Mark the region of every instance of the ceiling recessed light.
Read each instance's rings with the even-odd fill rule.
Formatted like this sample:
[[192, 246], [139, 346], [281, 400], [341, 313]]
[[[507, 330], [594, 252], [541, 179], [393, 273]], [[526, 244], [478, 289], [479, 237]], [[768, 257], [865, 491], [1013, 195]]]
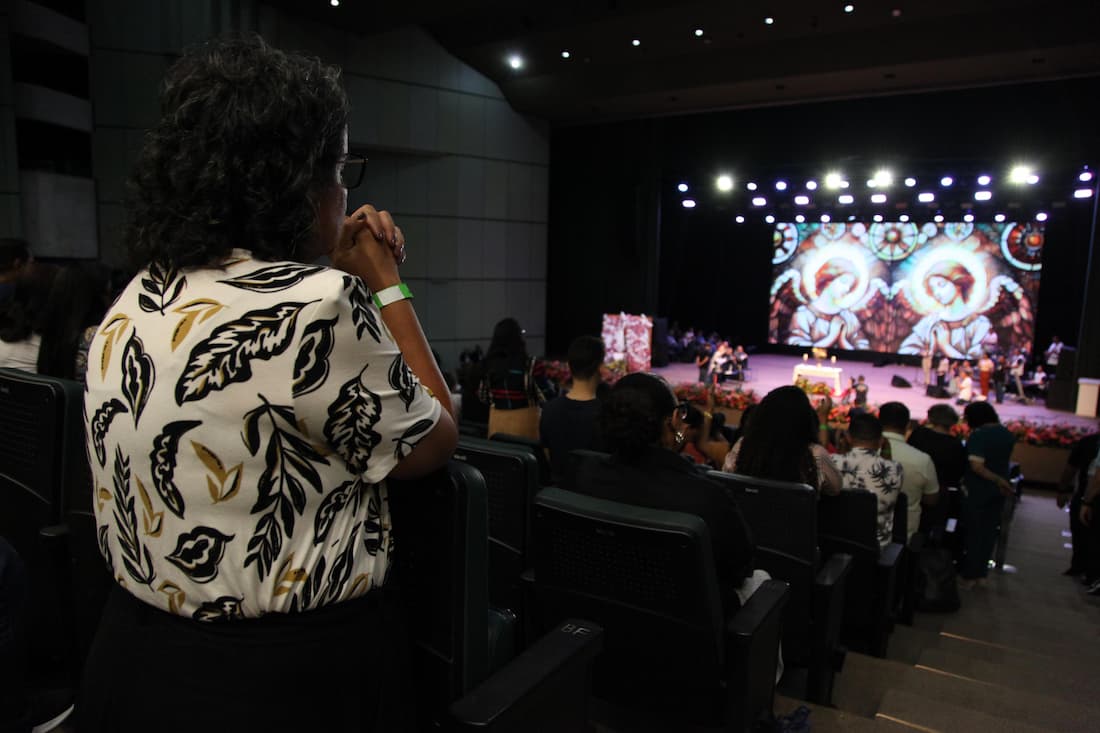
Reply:
[[778, 180], [775, 184], [775, 189], [778, 191], [785, 191], [789, 185], [783, 180]]
[[930, 192], [923, 192], [918, 195], [918, 201], [925, 203], [929, 203], [934, 201], [935, 197], [934, 193]]
[[886, 203], [887, 199], [886, 194], [880, 193], [876, 193], [871, 196], [871, 202], [877, 204], [881, 204]]
[[901, 214], [899, 217], [899, 221], [903, 223], [905, 223], [909, 221], [909, 216], [905, 214]]
[[735, 219], [736, 223], [741, 224], [745, 223], [745, 218], [743, 215], [739, 215], [735, 217]]
[[796, 214], [795, 219], [796, 223], [804, 223], [805, 221], [805, 216], [801, 214]]
[[765, 218], [765, 222], [769, 224], [773, 224], [775, 222], [775, 218], [774, 216], [769, 214]]
[[330, 5], [333, 7], [338, 7], [340, 4], [340, 0], [330, 0]]
[[832, 220], [829, 214], [822, 214], [819, 220], [823, 223], [828, 223]]
[[974, 220], [974, 215], [970, 213], [966, 213], [963, 218], [964, 222], [969, 223], [973, 222]]
[[563, 50], [561, 53], [561, 58], [567, 60], [571, 58], [571, 53], [567, 50]]
[[794, 197], [794, 202], [796, 205], [803, 206], [809, 205], [810, 201], [809, 197], [805, 195], [799, 195]]
[[878, 184], [877, 183], [875, 179], [868, 179], [865, 185], [869, 188], [876, 188]]
[[752, 198], [752, 205], [758, 207], [762, 207], [767, 204], [766, 199], [760, 196]]
[[912, 187], [916, 186], [917, 182], [915, 178], [911, 177], [907, 177], [904, 181], [904, 185], [907, 187]]
[[974, 199], [977, 201], [990, 201], [992, 194], [989, 190], [979, 190], [974, 193]]
[[806, 189], [812, 191], [817, 189], [818, 185], [816, 181], [812, 180], [808, 180], [805, 185]]
[[943, 176], [940, 181], [942, 187], [949, 187], [953, 185], [954, 181], [951, 176]]
[[764, 18], [764, 20], [765, 24], [770, 25], [774, 24], [774, 18], [770, 16]]
[[638, 39], [633, 39], [631, 43], [632, 43], [632, 46], [637, 47], [641, 45], [641, 41]]
[[513, 54], [508, 58], [507, 62], [510, 67], [514, 70], [518, 70], [522, 68], [524, 64], [523, 58], [518, 55]]
[[1089, 170], [1085, 170], [1078, 175], [1078, 180], [1082, 182], [1086, 182], [1091, 181], [1093, 177], [1093, 173]]
[[756, 183], [751, 181], [746, 184], [746, 188], [750, 191], [755, 191], [758, 187]]
[[873, 217], [873, 221], [877, 223], [881, 223], [884, 219], [883, 215], [879, 214], [875, 214]]
[[1037, 174], [1032, 173], [1026, 177], [1025, 182], [1029, 185], [1034, 185], [1038, 183], [1040, 179]]
[[844, 12], [847, 13], [851, 13], [855, 10], [855, 6], [851, 4], [848, 4], [844, 6]]
[[991, 177], [987, 175], [982, 175], [977, 178], [978, 185], [983, 186], [988, 186], [991, 181]]
[[697, 37], [702, 37], [704, 34], [704, 30], [702, 29], [695, 29], [694, 34]]
[[994, 221], [998, 223], [1001, 223], [1005, 221], [1005, 215], [1001, 213], [999, 213], [994, 216]]
[[695, 208], [696, 204], [695, 200], [691, 199], [682, 199], [682, 206], [685, 208]]
[[733, 190], [733, 181], [732, 177], [726, 174], [724, 174], [717, 177], [716, 182], [716, 186], [719, 191], [726, 192]]
[[1074, 191], [1074, 198], [1081, 199], [1087, 198], [1091, 197], [1093, 192], [1091, 188], [1082, 188]]
[[677, 188], [679, 192], [685, 193], [687, 192], [689, 188], [688, 184], [682, 182], [678, 184]]
[[854, 203], [854, 197], [849, 194], [843, 194], [838, 197], [838, 202], [843, 205], [849, 205]]
[[1048, 215], [1044, 212], [1040, 212], [1036, 214], [1035, 219], [1040, 222], [1044, 222], [1048, 219]]
[[944, 216], [941, 214], [936, 214], [933, 218], [933, 220], [937, 223], [942, 223], [944, 220]]

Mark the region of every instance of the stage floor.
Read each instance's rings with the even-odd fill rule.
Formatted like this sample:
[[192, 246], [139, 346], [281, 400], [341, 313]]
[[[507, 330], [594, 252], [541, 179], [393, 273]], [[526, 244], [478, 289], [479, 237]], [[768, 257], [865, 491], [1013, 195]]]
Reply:
[[[897, 365], [877, 367], [865, 362], [845, 362], [839, 359], [834, 366], [842, 368], [842, 388], [847, 386], [848, 378], [863, 375], [869, 387], [868, 403], [875, 405], [891, 401], [900, 401], [908, 406], [914, 418], [923, 418], [930, 406], [937, 403], [954, 404], [952, 400], [939, 400], [926, 396], [920, 368]], [[794, 367], [803, 363], [801, 357], [769, 354], [756, 354], [750, 358], [751, 370], [750, 380], [742, 386], [745, 390], [753, 390], [759, 398], [776, 387], [792, 384]], [[1002, 420], [1025, 419], [1038, 422], [1068, 424], [1094, 428], [1097, 424], [1097, 418], [1078, 417], [1071, 412], [1049, 410], [1041, 401], [1028, 405], [1016, 402], [1013, 396], [1006, 394], [1004, 404], [993, 404]], [[674, 363], [666, 367], [652, 370], [672, 383], [697, 382], [699, 369], [692, 364]], [[891, 380], [896, 374], [912, 383], [912, 389], [891, 386]], [[726, 382], [726, 388], [736, 387], [736, 383]], [[826, 381], [813, 377], [810, 381]]]

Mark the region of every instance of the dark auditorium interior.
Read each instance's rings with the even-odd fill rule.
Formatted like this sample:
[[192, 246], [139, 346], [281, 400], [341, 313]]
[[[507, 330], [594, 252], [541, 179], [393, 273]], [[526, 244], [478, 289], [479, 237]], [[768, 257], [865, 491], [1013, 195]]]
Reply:
[[[392, 730], [527, 732], [737, 731], [818, 732], [1093, 731], [1100, 727], [1100, 523], [1082, 520], [1099, 486], [1100, 258], [1097, 246], [1100, 158], [1100, 3], [1095, 0], [573, 0], [510, 2], [479, 0], [6, 0], [0, 7], [0, 238], [25, 240], [36, 264], [84, 266], [134, 275], [122, 236], [128, 220], [128, 176], [161, 112], [157, 96], [166, 73], [188, 48], [219, 37], [255, 34], [277, 49], [301, 52], [338, 67], [349, 101], [348, 150], [367, 159], [362, 185], [348, 192], [348, 212], [366, 203], [391, 213], [409, 246], [401, 271], [428, 343], [462, 404], [456, 451], [445, 467], [422, 478], [387, 479], [393, 523], [394, 612], [405, 645], [402, 660], [350, 660], [366, 677], [391, 666], [409, 675], [401, 700], [416, 713]], [[776, 254], [782, 222], [901, 222], [1002, 224], [1042, 222], [1041, 286], [1029, 308], [1031, 367], [1057, 335], [1068, 347], [1049, 364], [1041, 416], [1058, 436], [1012, 424], [1038, 401], [1021, 387], [996, 408], [1016, 437], [987, 578], [956, 578], [977, 481], [997, 482], [981, 454], [965, 468], [974, 485], [939, 485], [938, 504], [908, 499], [926, 514], [919, 527], [907, 525], [904, 492], [886, 510], [871, 490], [825, 492], [817, 467], [799, 481], [742, 474], [702, 455], [692, 469], [741, 514], [766, 579], [728, 610], [707, 522], [690, 512], [599, 498], [581, 486], [588, 466], [618, 465], [610, 450], [573, 450], [562, 475], [537, 435], [515, 436], [466, 411], [481, 399], [476, 362], [505, 318], [518, 320], [528, 355], [564, 371], [575, 338], [606, 334], [605, 313], [654, 316], [653, 367], [667, 367], [666, 330], [679, 323], [747, 347], [757, 387], [740, 371], [734, 397], [764, 393], [766, 363], [809, 364], [806, 347], [776, 340]], [[0, 586], [0, 731], [78, 733], [80, 677], [113, 582], [101, 557], [83, 381], [8, 368], [0, 351], [0, 536], [26, 560], [32, 624], [23, 639]], [[751, 436], [743, 405], [716, 404], [687, 356], [667, 372], [682, 421], [692, 402], [710, 423], [721, 406], [737, 436]], [[805, 386], [830, 453], [845, 453], [846, 436], [830, 398]], [[916, 370], [920, 357], [856, 348], [842, 359]], [[971, 403], [951, 393], [960, 421], [949, 434], [967, 438]], [[15, 645], [30, 650], [22, 668], [1, 659]], [[912, 427], [924, 422], [925, 402], [912, 401]], [[0, 278], [0, 327], [8, 285]], [[878, 538], [886, 512], [892, 536]]]

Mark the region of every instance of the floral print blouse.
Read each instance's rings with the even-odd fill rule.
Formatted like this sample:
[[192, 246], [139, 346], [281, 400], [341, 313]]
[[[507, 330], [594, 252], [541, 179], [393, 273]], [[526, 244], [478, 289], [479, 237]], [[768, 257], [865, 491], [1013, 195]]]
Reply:
[[312, 609], [358, 597], [384, 582], [393, 545], [385, 477], [438, 421], [442, 406], [409, 370], [360, 279], [323, 266], [255, 260], [247, 250], [237, 250], [221, 267], [172, 272], [153, 265], [133, 279], [105, 317], [89, 348], [85, 403], [88, 450], [93, 475], [99, 548], [116, 580], [138, 599], [174, 614], [210, 621]]

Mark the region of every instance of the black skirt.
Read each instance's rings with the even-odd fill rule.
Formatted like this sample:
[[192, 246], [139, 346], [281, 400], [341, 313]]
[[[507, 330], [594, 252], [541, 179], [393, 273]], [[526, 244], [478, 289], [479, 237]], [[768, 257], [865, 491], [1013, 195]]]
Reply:
[[86, 664], [75, 713], [77, 733], [260, 731], [402, 731], [409, 727], [407, 637], [392, 606], [378, 589], [354, 601], [299, 614], [272, 613], [256, 619], [206, 623], [175, 616], [151, 607], [116, 585], [107, 603]]

